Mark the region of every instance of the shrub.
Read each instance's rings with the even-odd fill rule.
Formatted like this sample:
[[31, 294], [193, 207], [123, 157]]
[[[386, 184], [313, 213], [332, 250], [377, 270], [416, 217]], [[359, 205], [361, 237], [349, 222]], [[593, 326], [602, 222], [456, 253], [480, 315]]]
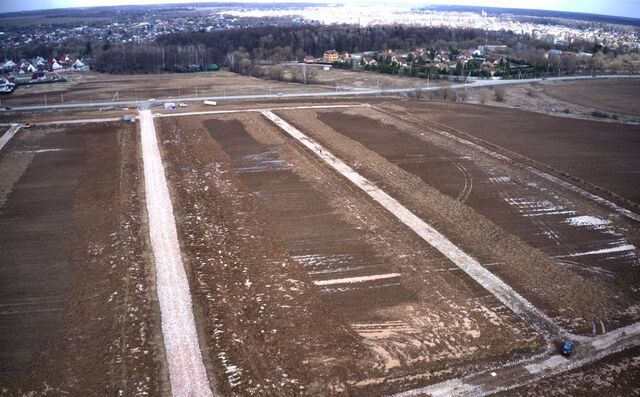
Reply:
[[448, 87], [444, 87], [439, 89], [439, 96], [445, 101], [453, 95], [453, 91], [449, 88]]

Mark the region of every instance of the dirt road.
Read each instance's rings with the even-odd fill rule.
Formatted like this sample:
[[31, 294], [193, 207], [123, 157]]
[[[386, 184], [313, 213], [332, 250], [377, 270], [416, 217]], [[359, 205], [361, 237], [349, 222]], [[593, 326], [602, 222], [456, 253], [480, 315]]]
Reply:
[[141, 141], [145, 180], [145, 199], [147, 207], [151, 245], [155, 262], [156, 278], [156, 286], [162, 317], [162, 328], [173, 396], [179, 397], [198, 396], [213, 396], [202, 359], [192, 310], [191, 295], [182, 260], [173, 213], [173, 208], [158, 147], [153, 117], [149, 110], [142, 110], [140, 114]]

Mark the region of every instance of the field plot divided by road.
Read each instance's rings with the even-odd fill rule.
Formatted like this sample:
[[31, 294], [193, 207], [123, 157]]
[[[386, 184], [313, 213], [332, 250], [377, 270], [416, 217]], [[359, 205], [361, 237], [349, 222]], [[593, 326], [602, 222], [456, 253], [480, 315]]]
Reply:
[[[638, 259], [633, 242], [633, 226], [613, 214], [603, 214], [600, 208], [577, 206], [544, 182], [495, 162], [443, 140], [437, 135], [425, 139], [425, 131], [372, 109], [354, 109], [339, 112], [325, 110], [280, 112], [287, 119], [325, 144], [329, 149], [393, 195], [441, 230], [501, 277], [568, 330], [589, 334], [594, 333], [594, 326], [607, 329], [637, 321], [637, 303], [633, 293], [638, 283], [636, 270]], [[492, 236], [492, 245], [485, 244], [487, 235]], [[585, 291], [583, 287], [585, 282], [594, 283]]]
[[[611, 372], [596, 360], [638, 344], [638, 225], [631, 219], [500, 155], [496, 156], [456, 139], [452, 128], [432, 120], [432, 106], [442, 118], [450, 105], [379, 101], [372, 105], [344, 100], [342, 108], [289, 103], [262, 110], [248, 103], [213, 113], [155, 117], [159, 147], [171, 197], [182, 258], [191, 293], [200, 347], [210, 384], [217, 394], [340, 394], [361, 395], [466, 390], [472, 394], [520, 385], [581, 366], [562, 376], [578, 391], [580, 380]], [[6, 143], [0, 150], [0, 224], [9, 225], [10, 237], [1, 241], [6, 277], [0, 315], [34, 319], [28, 341], [7, 326], [0, 335], [5, 346], [0, 381], [12, 393], [40, 392], [49, 387], [60, 393], [104, 389], [118, 393], [168, 394], [169, 388], [147, 229], [138, 131], [130, 123], [102, 120], [64, 125], [39, 123], [31, 128], [2, 127]], [[460, 251], [491, 272], [549, 317], [553, 330], [540, 335], [530, 317], [521, 318], [500, 302], [498, 293], [444, 252], [376, 197], [372, 191], [384, 192]], [[569, 360], [555, 355], [554, 344], [567, 330], [578, 344], [578, 352]], [[605, 363], [635, 371], [635, 349], [629, 355], [613, 356]], [[363, 187], [331, 162], [333, 157], [369, 185]], [[32, 301], [18, 301], [19, 289], [28, 290]], [[541, 389], [517, 389], [517, 394]], [[40, 251], [57, 255], [31, 255]]]
[[136, 130], [131, 126], [118, 123], [21, 129], [0, 151], [0, 228], [3, 232], [0, 241], [0, 308], [1, 326], [0, 339], [1, 362], [0, 381], [4, 393], [12, 395], [52, 393], [61, 395], [160, 393], [162, 389], [161, 350], [155, 343], [156, 331], [146, 255], [140, 201]]
[[[251, 114], [162, 119], [161, 128], [170, 171], [169, 178], [176, 191], [179, 235], [186, 241], [187, 265], [195, 278], [196, 304], [215, 316], [209, 346], [215, 346], [213, 368], [232, 368], [219, 380], [222, 389], [256, 391], [269, 387], [286, 392], [299, 385], [313, 392], [316, 380], [337, 391], [345, 389], [357, 394], [395, 391], [443, 379], [450, 374], [473, 370], [480, 361], [498, 362], [539, 351], [541, 339], [524, 323], [462, 273], [450, 270], [455, 266], [422, 241], [318, 161], [288, 143], [283, 134], [259, 114]], [[252, 351], [263, 338], [261, 360], [253, 359], [251, 366], [239, 352], [237, 343]], [[287, 331], [302, 321], [306, 322], [294, 337]], [[252, 313], [241, 317], [229, 318], [229, 312]], [[264, 380], [276, 377], [283, 380], [279, 386]], [[238, 342], [226, 339], [233, 333]], [[273, 327], [269, 336], [260, 335]], [[283, 347], [285, 337], [293, 338]], [[214, 213], [218, 222], [210, 224]], [[279, 327], [267, 325], [276, 320]], [[448, 365], [456, 361], [455, 370]]]

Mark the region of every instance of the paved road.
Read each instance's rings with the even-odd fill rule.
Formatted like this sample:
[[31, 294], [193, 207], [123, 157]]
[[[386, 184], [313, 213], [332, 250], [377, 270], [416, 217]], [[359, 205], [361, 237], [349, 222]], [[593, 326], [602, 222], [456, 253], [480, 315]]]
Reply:
[[[253, 100], [295, 99], [333, 97], [348, 97], [372, 95], [408, 93], [416, 91], [416, 88], [403, 88], [399, 89], [371, 89], [337, 92], [332, 91], [309, 93], [291, 93], [276, 95], [269, 95], [265, 94], [255, 95], [222, 96], [204, 97], [194, 97], [180, 98], [179, 102], [197, 102], [208, 100], [222, 102]], [[132, 104], [147, 108], [155, 103], [174, 102], [177, 99], [161, 98], [152, 102], [146, 101], [89, 102], [75, 103], [67, 103], [47, 106], [41, 105], [14, 107], [10, 110], [0, 109], [0, 113], [14, 111], [31, 111], [53, 109], [94, 108], [113, 106], [122, 107]], [[448, 87], [454, 89], [464, 88], [471, 89], [481, 87], [490, 86], [520, 84], [526, 84], [545, 80], [552, 81], [605, 79], [640, 79], [640, 75], [612, 76], [577, 76], [555, 77], [543, 79], [495, 80], [484, 80], [472, 82], [468, 84], [455, 84]], [[441, 86], [420, 88], [423, 92], [440, 90]]]

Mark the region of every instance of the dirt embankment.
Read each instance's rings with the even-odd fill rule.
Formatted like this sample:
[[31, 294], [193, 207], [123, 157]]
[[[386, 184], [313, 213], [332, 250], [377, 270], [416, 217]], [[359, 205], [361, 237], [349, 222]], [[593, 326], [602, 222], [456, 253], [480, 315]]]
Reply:
[[[25, 362], [26, 369], [3, 376], [2, 383], [7, 395], [48, 393], [79, 396], [94, 395], [132, 395], [142, 393], [161, 396], [167, 389], [158, 317], [155, 312], [153, 285], [147, 253], [140, 193], [141, 181], [137, 150], [137, 134], [133, 127], [120, 124], [103, 124], [42, 131], [41, 143], [32, 162], [13, 188], [0, 216], [3, 222], [12, 217], [11, 208], [16, 205], [30, 205], [25, 222], [29, 222], [31, 230], [22, 233], [21, 247], [32, 253], [38, 251], [44, 242], [37, 237], [47, 233], [52, 242], [61, 246], [55, 267], [50, 267], [41, 261], [16, 265], [17, 272], [31, 265], [30, 275], [14, 281], [21, 295], [36, 296], [42, 284], [48, 286], [59, 299], [53, 323], [25, 329], [23, 324], [10, 320], [10, 333], [39, 335], [43, 342], [35, 348], [35, 354]], [[62, 223], [46, 224], [50, 216], [58, 217]], [[12, 228], [9, 237], [21, 232], [20, 228]], [[16, 296], [2, 295], [2, 299], [20, 299]]]

